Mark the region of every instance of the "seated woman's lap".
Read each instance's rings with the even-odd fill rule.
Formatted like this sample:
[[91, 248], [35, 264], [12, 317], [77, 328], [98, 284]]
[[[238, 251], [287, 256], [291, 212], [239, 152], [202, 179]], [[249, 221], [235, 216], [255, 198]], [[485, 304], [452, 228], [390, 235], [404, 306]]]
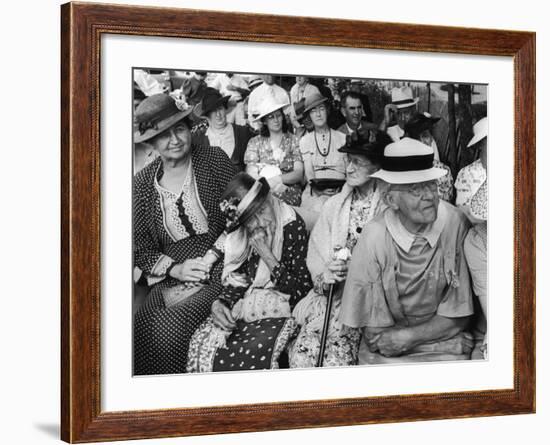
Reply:
[[134, 321], [134, 374], [139, 375], [183, 373], [185, 369], [190, 338], [198, 327], [210, 314], [212, 302], [217, 298], [221, 290], [221, 286], [218, 282], [214, 282], [190, 296], [180, 303], [170, 307], [166, 307], [161, 287], [158, 286], [151, 291], [146, 301], [136, 315]]

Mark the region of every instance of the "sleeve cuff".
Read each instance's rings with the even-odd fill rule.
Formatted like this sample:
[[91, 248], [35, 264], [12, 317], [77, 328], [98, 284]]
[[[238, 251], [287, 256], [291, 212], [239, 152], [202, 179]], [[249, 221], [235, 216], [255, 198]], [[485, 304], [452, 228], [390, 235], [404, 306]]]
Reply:
[[168, 256], [163, 254], [157, 261], [148, 275], [147, 273], [147, 282], [149, 286], [151, 286], [165, 279], [167, 271], [171, 265], [175, 262], [172, 258]]

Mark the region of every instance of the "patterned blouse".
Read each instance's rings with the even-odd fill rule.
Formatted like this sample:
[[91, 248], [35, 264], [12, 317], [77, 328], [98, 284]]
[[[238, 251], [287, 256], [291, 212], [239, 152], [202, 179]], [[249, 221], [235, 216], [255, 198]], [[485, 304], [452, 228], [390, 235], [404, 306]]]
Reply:
[[450, 168], [447, 165], [436, 159], [434, 159], [433, 166], [439, 168], [443, 169], [447, 171], [446, 175], [437, 179], [438, 191], [439, 198], [451, 203], [454, 195], [453, 179]]
[[350, 210], [350, 214], [347, 243], [346, 241], [346, 247], [352, 252], [361, 234], [362, 230], [366, 223], [374, 217], [373, 212], [377, 209], [373, 209], [373, 204], [377, 206], [377, 203], [373, 203], [374, 193], [374, 189], [372, 185], [376, 181], [371, 181], [371, 187], [366, 197], [361, 197], [355, 189], [353, 192]]
[[151, 285], [162, 281], [165, 285], [173, 285], [179, 283], [172, 279], [165, 280], [168, 267], [174, 262], [182, 262], [187, 259], [203, 256], [210, 247], [219, 247], [217, 241], [225, 228], [225, 218], [219, 208], [220, 196], [235, 172], [232, 163], [221, 149], [209, 147], [195, 147], [192, 156], [192, 174], [188, 175], [181, 193], [176, 194], [159, 186], [159, 181], [163, 174], [162, 159], [158, 158], [140, 171], [134, 178], [133, 202], [134, 222], [134, 265], [144, 272]]
[[[280, 168], [282, 173], [286, 173], [294, 171], [294, 162], [302, 162], [302, 157], [299, 148], [299, 143], [296, 136], [289, 133], [285, 133], [281, 141], [280, 146], [273, 150], [270, 143], [270, 138], [259, 135], [250, 140], [245, 154], [244, 161], [246, 165], [255, 165], [260, 170], [267, 165], [274, 165]], [[294, 183], [296, 184], [287, 185], [285, 191], [281, 193], [273, 192], [273, 195], [290, 205], [298, 207], [301, 203], [301, 183]]]

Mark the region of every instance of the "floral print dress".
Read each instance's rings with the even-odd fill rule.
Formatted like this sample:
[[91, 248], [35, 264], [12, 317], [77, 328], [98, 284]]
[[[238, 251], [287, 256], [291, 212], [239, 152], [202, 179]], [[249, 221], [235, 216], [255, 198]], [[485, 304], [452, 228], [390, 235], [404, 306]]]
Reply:
[[[297, 320], [301, 321], [302, 327], [298, 336], [290, 347], [289, 358], [291, 368], [303, 368], [316, 366], [319, 353], [321, 333], [325, 315], [328, 292], [323, 290], [323, 276], [320, 274], [314, 278], [314, 290], [316, 295], [307, 311], [307, 315], [301, 316], [295, 313]], [[339, 316], [341, 305], [341, 295], [344, 283], [336, 285], [329, 323], [328, 333], [323, 363], [323, 367], [336, 366], [349, 366], [356, 365], [358, 361], [359, 344], [361, 339], [361, 330], [344, 325], [339, 322]], [[356, 191], [352, 192], [347, 240], [345, 246], [351, 255], [364, 227], [376, 214], [380, 204], [375, 198], [374, 189], [365, 196], [361, 197]], [[334, 254], [338, 256], [336, 249]]]
[[[244, 157], [244, 161], [246, 165], [255, 165], [260, 172], [265, 166], [270, 165], [278, 167], [283, 174], [294, 171], [294, 162], [303, 162], [299, 147], [298, 138], [294, 135], [289, 133], [285, 133], [279, 146], [274, 150], [271, 145], [269, 137], [257, 136], [250, 140]], [[286, 186], [282, 193], [272, 189], [272, 194], [286, 203], [292, 206], [300, 206], [301, 201], [302, 188], [300, 182]]]

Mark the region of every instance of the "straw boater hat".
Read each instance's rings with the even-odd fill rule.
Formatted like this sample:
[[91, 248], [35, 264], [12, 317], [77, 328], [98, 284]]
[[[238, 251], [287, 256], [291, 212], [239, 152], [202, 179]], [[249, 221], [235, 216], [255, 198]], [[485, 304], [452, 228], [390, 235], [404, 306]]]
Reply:
[[226, 232], [230, 233], [236, 230], [244, 224], [259, 208], [265, 201], [269, 193], [270, 187], [266, 179], [262, 176], [257, 180], [245, 172], [240, 172], [228, 184], [224, 193], [224, 197], [219, 206], [226, 218]]
[[371, 175], [391, 184], [409, 184], [435, 180], [447, 174], [446, 170], [439, 168], [433, 167], [434, 153], [433, 148], [408, 137], [406, 137], [398, 141], [390, 144], [385, 147], [380, 170]]
[[305, 97], [304, 108], [304, 114], [306, 114], [311, 110], [321, 104], [327, 101], [327, 98], [323, 96], [319, 93], [314, 93]]
[[148, 97], [141, 102], [136, 109], [134, 118], [137, 129], [134, 134], [134, 143], [144, 142], [161, 133], [186, 117], [192, 112], [193, 108], [189, 105], [183, 110], [178, 107], [174, 99], [166, 94], [160, 93]]
[[477, 122], [473, 127], [474, 136], [472, 138], [466, 147], [470, 147], [480, 141], [484, 138], [488, 136], [488, 121], [486, 116]]
[[253, 121], [258, 122], [263, 118], [268, 115], [280, 109], [287, 107], [290, 104], [286, 103], [282, 103], [275, 101], [275, 99], [268, 94], [260, 104], [258, 108], [259, 114]]
[[397, 106], [398, 109], [409, 107], [417, 104], [419, 100], [418, 98], [413, 98], [413, 93], [411, 88], [407, 86], [397, 87], [391, 89], [392, 104]]
[[208, 115], [211, 111], [215, 110], [221, 106], [227, 107], [227, 104], [231, 96], [222, 96], [220, 92], [216, 88], [207, 87], [205, 91], [201, 101], [194, 107], [194, 114], [199, 117], [204, 117]]

